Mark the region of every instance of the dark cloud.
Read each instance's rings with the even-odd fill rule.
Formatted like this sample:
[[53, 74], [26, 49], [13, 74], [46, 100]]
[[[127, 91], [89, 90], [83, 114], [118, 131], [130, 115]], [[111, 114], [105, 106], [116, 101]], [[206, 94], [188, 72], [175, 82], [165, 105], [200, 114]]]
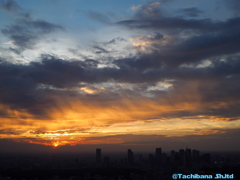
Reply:
[[38, 20], [34, 21], [26, 22], [26, 26], [28, 26], [41, 30], [42, 33], [49, 33], [58, 29], [63, 30], [63, 27], [62, 26], [47, 22], [43, 20]]
[[[78, 101], [95, 102], [100, 101], [102, 105], [111, 99], [117, 104], [119, 98], [123, 97], [131, 99], [140, 98], [146, 99], [140, 94], [151, 93], [155, 98], [148, 97], [151, 102], [156, 100], [158, 105], [186, 103], [193, 104], [200, 103], [199, 110], [181, 110], [183, 111], [174, 110], [166, 114], [161, 113], [155, 118], [168, 117], [182, 117], [202, 115], [216, 116], [230, 118], [232, 121], [240, 116], [239, 102], [240, 94], [239, 78], [240, 72], [239, 55], [229, 57], [222, 61], [216, 58], [210, 66], [202, 67], [173, 67], [163, 66], [158, 69], [150, 69], [146, 70], [145, 66], [149, 65], [150, 58], [142, 64], [139, 59], [119, 59], [117, 68], [110, 67], [98, 68], [99, 62], [93, 59], [89, 59], [82, 61], [68, 61], [49, 55], [42, 55], [40, 62], [32, 62], [27, 65], [14, 64], [3, 62], [0, 65], [0, 90], [1, 94], [0, 97], [1, 103], [10, 106], [12, 109], [25, 110], [39, 118], [46, 119], [49, 107], [58, 107], [58, 101], [69, 101], [67, 100]], [[91, 87], [90, 85], [96, 83], [107, 83], [111, 81], [118, 83], [130, 83], [135, 88], [126, 90], [120, 87], [108, 87], [104, 92], [100, 92], [94, 95], [85, 95], [76, 91], [72, 91], [71, 88]], [[148, 86], [154, 86], [158, 82], [163, 82], [168, 79], [173, 80], [171, 89], [163, 90], [148, 91]], [[124, 61], [133, 61], [133, 64], [121, 65]], [[1, 114], [7, 118], [8, 114]], [[153, 60], [152, 66], [156, 65]], [[79, 83], [86, 83], [84, 86]], [[196, 100], [195, 96], [199, 97]]]
[[161, 18], [165, 15], [164, 14], [160, 8], [159, 7], [160, 2], [149, 2], [147, 5], [143, 6], [141, 6], [140, 10], [134, 15], [134, 19], [150, 19], [154, 20], [155, 19]]
[[209, 19], [197, 20], [189, 19], [185, 19], [177, 17], [163, 17], [165, 18], [151, 19], [136, 19], [138, 20], [133, 19], [117, 22], [118, 25], [120, 25], [133, 29], [153, 30], [161, 30], [159, 29], [166, 30], [172, 30], [173, 32], [177, 32], [180, 30], [187, 30], [185, 29], [192, 30], [193, 30], [214, 31], [218, 29], [218, 25], [220, 24], [215, 24], [210, 21]]
[[225, 4], [232, 10], [233, 16], [239, 16], [240, 15], [239, 11], [240, 13], [240, 2], [237, 0], [231, 0], [227, 1], [223, 1], [223, 4]]
[[108, 51], [102, 47], [96, 45], [94, 46], [93, 47], [93, 48], [98, 50], [98, 51], [94, 52], [99, 54], [102, 53], [108, 53], [110, 51]]
[[9, 50], [16, 54], [21, 55], [21, 51], [17, 50], [19, 49], [11, 48], [10, 46]]
[[179, 12], [186, 16], [191, 17], [197, 17], [204, 12], [202, 11], [197, 8], [192, 7], [194, 8], [188, 8], [182, 9], [177, 12]]
[[[157, 41], [156, 37], [152, 39], [152, 47], [154, 46], [154, 50], [151, 55], [144, 55], [137, 60], [133, 61], [134, 60], [128, 61], [126, 60], [121, 62], [122, 65], [124, 63], [134, 67], [141, 66], [148, 68], [159, 68], [163, 65], [174, 66], [178, 66], [185, 63], [195, 63], [200, 61], [204, 59], [231, 54], [239, 52], [239, 48], [238, 43], [240, 39], [240, 25], [239, 27], [240, 18], [236, 17], [223, 22], [213, 22], [209, 20], [189, 20], [177, 18], [160, 18], [156, 20], [150, 20], [148, 21], [144, 19], [140, 20], [128, 20], [120, 22], [119, 23], [130, 28], [158, 30], [159, 31], [163, 30], [166, 28], [170, 30], [172, 29], [176, 32], [170, 35], [176, 39], [174, 43], [172, 42], [165, 46], [161, 45], [161, 40], [155, 47], [153, 43]], [[179, 39], [179, 36], [186, 31], [186, 38], [182, 39]], [[165, 39], [165, 33], [161, 36]], [[189, 33], [188, 30], [192, 30]]]
[[30, 13], [25, 10], [21, 7], [19, 5], [15, 0], [0, 0], [0, 9], [7, 11], [9, 13], [11, 13], [17, 17], [17, 18], [29, 20], [31, 19], [31, 17]]
[[[38, 41], [39, 39], [43, 37], [43, 35], [50, 33], [57, 30], [61, 30], [63, 29], [61, 26], [57, 25], [41, 20], [34, 20], [36, 21], [28, 20], [19, 20], [13, 25], [9, 26], [6, 28], [1, 29], [1, 32], [6, 36], [14, 42], [12, 43], [18, 47], [18, 52], [25, 49], [32, 49]], [[16, 48], [15, 51], [16, 53]]]
[[[231, 29], [231, 26], [229, 26], [229, 23], [235, 27], [240, 23], [231, 24], [237, 20], [239, 23], [239, 18], [240, 17], [236, 16], [226, 22], [222, 21], [214, 21], [209, 18], [205, 19], [199, 19], [201, 18], [196, 19], [190, 18], [196, 16], [201, 13], [204, 13], [196, 7], [182, 9], [177, 11], [186, 14], [180, 17], [173, 14], [170, 16], [165, 12], [159, 13], [162, 11], [162, 7], [158, 7], [157, 3], [151, 3], [141, 7], [143, 8], [132, 17], [132, 18], [117, 22], [116, 24], [132, 29], [153, 30], [166, 30], [174, 33], [175, 34], [181, 32], [192, 30], [196, 33], [202, 33], [223, 31], [227, 29]], [[229, 4], [235, 4], [236, 9], [237, 8], [236, 4], [239, 3], [235, 0], [231, 0], [233, 1], [229, 1]], [[148, 14], [145, 9], [151, 12], [153, 11], [153, 15], [149, 16]], [[157, 13], [162, 15], [154, 15], [154, 10], [159, 12]], [[141, 14], [147, 14], [146, 16], [141, 16]]]
[[20, 10], [22, 8], [13, 0], [1, 0], [0, 3], [0, 8], [7, 11], [12, 12]]
[[116, 38], [115, 38], [108, 42], [107, 44], [113, 44], [119, 41], [126, 41], [124, 38], [118, 37]]
[[32, 32], [23, 27], [18, 25], [15, 25], [7, 29], [2, 29], [2, 33], [7, 36], [12, 40], [13, 40], [13, 44], [19, 47], [19, 49], [29, 49], [33, 48], [33, 44], [34, 46], [36, 42], [36, 38]]
[[[18, 65], [3, 63], [1, 65], [1, 72], [2, 76], [9, 76], [28, 77], [32, 79], [37, 83], [52, 85], [56, 87], [74, 87], [78, 82], [97, 83], [107, 82], [112, 79], [118, 82], [139, 83], [160, 81], [164, 79], [193, 80], [201, 80], [210, 79], [219, 80], [226, 77], [228, 81], [235, 80], [233, 77], [238, 76], [240, 72], [239, 56], [233, 57], [231, 59], [227, 58], [226, 61], [221, 61], [217, 60], [210, 66], [199, 68], [184, 67], [172, 68], [165, 66], [159, 69], [150, 69], [146, 71], [140, 68], [134, 69], [136, 61], [140, 64], [141, 60], [139, 59], [119, 59], [116, 64], [120, 67], [118, 68], [112, 68], [108, 67], [102, 68], [97, 68], [99, 63], [98, 61], [92, 59], [88, 59], [84, 61], [68, 61], [49, 55], [43, 55], [40, 62], [32, 62], [28, 65]], [[133, 61], [133, 65], [129, 64], [125, 66], [120, 64], [125, 62], [123, 61]], [[233, 76], [232, 78], [228, 76]]]

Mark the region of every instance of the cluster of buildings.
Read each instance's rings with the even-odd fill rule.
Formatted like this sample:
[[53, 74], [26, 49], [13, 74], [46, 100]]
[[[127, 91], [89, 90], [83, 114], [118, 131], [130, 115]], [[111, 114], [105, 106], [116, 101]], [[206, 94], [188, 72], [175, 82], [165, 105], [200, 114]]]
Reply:
[[[180, 151], [171, 150], [170, 154], [164, 153], [163, 153], [161, 148], [156, 148], [155, 153], [156, 154], [148, 154], [148, 158], [144, 158], [142, 154], [134, 154], [134, 152], [130, 149], [127, 150], [127, 154], [126, 158], [119, 162], [119, 164], [123, 164], [129, 166], [140, 166], [143, 164], [147, 166], [164, 166], [168, 165], [180, 167], [191, 167], [194, 165], [196, 166], [202, 164], [209, 164], [211, 161], [211, 154], [209, 153], [205, 153], [201, 155], [200, 156], [200, 151], [195, 149], [191, 150], [190, 148], [182, 149], [178, 150]], [[109, 156], [104, 156], [106, 157], [102, 158], [102, 151], [100, 148], [96, 149], [96, 164], [99, 165], [108, 165], [110, 164], [110, 160]]]
[[40, 154], [37, 158], [35, 155], [29, 156], [20, 156], [12, 155], [8, 157], [0, 154], [0, 180], [30, 179], [41, 180], [39, 179], [56, 180], [64, 180], [68, 179], [75, 180], [111, 180], [109, 179], [125, 180], [129, 179], [134, 180], [157, 180], [161, 179], [165, 180], [172, 179], [172, 175], [176, 173], [189, 174], [210, 174], [223, 173], [233, 174], [237, 177], [240, 177], [240, 155], [229, 157], [225, 156], [220, 153], [216, 154], [211, 153], [200, 153], [199, 150], [187, 148], [178, 150], [179, 151], [172, 150], [168, 153], [161, 151], [163, 150], [159, 147], [152, 153], [143, 153], [135, 152], [131, 149], [127, 149], [125, 153], [117, 154], [105, 153], [99, 148], [96, 149], [96, 153], [86, 154], [63, 154], [56, 154], [44, 156]]

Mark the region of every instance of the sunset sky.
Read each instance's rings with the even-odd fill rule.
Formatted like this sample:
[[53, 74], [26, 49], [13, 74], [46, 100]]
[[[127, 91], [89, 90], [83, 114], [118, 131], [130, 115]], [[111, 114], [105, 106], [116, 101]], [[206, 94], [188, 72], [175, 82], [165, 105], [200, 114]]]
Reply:
[[240, 0], [163, 0], [159, 1], [137, 0], [0, 0], [0, 151], [14, 151], [37, 147], [41, 149], [57, 146], [71, 149], [76, 148], [96, 147], [148, 149], [158, 147], [165, 149], [173, 149], [189, 147], [204, 150], [219, 150], [240, 151], [240, 145]]

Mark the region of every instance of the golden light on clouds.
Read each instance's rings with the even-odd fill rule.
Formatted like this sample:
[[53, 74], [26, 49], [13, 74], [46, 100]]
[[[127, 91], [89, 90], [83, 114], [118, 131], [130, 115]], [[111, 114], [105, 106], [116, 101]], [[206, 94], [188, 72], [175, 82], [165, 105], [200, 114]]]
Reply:
[[[127, 141], [126, 137], [121, 137], [124, 135], [148, 136], [181, 137], [192, 135], [196, 135], [201, 136], [215, 134], [224, 134], [226, 130], [240, 127], [240, 120], [236, 118], [233, 122], [230, 118], [213, 115], [200, 114], [205, 111], [206, 107], [215, 110], [226, 108], [232, 102], [221, 102], [215, 103], [211, 102], [201, 103], [202, 98], [199, 92], [199, 82], [192, 81], [179, 87], [177, 92], [171, 93], [175, 90], [175, 86], [174, 80], [169, 79], [164, 81], [155, 83], [147, 87], [144, 93], [129, 97], [125, 95], [125, 90], [137, 88], [132, 85], [127, 83], [119, 83], [119, 87], [123, 92], [117, 96], [106, 98], [108, 95], [105, 89], [101, 85], [81, 88], [81, 92], [87, 96], [82, 96], [83, 99], [70, 96], [64, 98], [60, 98], [53, 93], [50, 100], [54, 100], [55, 104], [42, 109], [40, 116], [24, 109], [13, 109], [9, 106], [1, 104], [0, 107], [5, 113], [1, 120], [0, 139], [12, 139], [17, 141], [56, 147], [67, 145], [73, 146], [80, 144], [121, 144]], [[165, 93], [164, 97], [154, 95], [155, 91]], [[68, 89], [60, 90], [64, 92]], [[104, 96], [104, 100], [100, 99]]]
[[154, 35], [146, 35], [148, 36], [138, 35], [130, 38], [130, 40], [131, 44], [139, 50], [145, 53], [153, 53], [151, 52], [158, 50], [156, 51], [161, 51], [165, 50], [165, 48], [174, 43], [176, 43], [176, 39], [173, 36], [165, 34], [164, 36], [160, 34], [156, 34]]
[[92, 89], [87, 87], [83, 87], [82, 89], [81, 87], [81, 90], [89, 94], [93, 94], [98, 92], [98, 90], [96, 89]]
[[144, 13], [150, 17], [154, 17], [159, 14], [156, 14], [156, 11], [153, 11], [158, 8], [158, 6], [162, 3], [158, 2], [154, 2], [156, 3], [152, 3], [150, 4], [146, 7], [145, 8], [143, 11]]
[[[165, 117], [164, 115], [178, 112], [180, 113], [185, 111], [192, 112], [197, 111], [203, 107], [197, 101], [199, 96], [184, 96], [183, 99], [194, 100], [192, 103], [182, 102], [180, 97], [175, 99], [176, 103], [169, 103], [163, 101], [151, 100], [147, 98], [137, 99], [134, 102], [127, 99], [119, 99], [117, 104], [112, 102], [103, 106], [100, 102], [88, 102], [83, 103], [78, 101], [72, 102], [59, 102], [57, 108], [48, 109], [47, 116], [50, 119], [38, 119], [25, 111], [8, 110], [9, 116], [11, 113], [13, 117], [10, 121], [9, 118], [1, 119], [2, 124], [0, 138], [5, 139], [5, 138], [50, 146], [56, 147], [64, 145], [91, 144], [120, 144], [125, 142], [125, 139], [113, 137], [126, 134], [139, 135], [162, 135], [166, 137], [175, 137], [191, 135], [206, 135], [220, 133], [224, 133], [224, 130], [240, 127], [240, 120], [231, 121], [227, 119], [214, 116], [189, 116], [185, 119], [184, 117], [180, 118], [175, 118]], [[191, 88], [195, 88], [197, 86], [192, 84]], [[168, 83], [163, 85], [171, 86]], [[162, 84], [158, 84], [160, 87]]]
[[14, 44], [14, 41], [8, 41], [3, 44], [9, 45]]
[[139, 5], [133, 6], [131, 8], [132, 12], [133, 11], [139, 10], [142, 6], [140, 3]]

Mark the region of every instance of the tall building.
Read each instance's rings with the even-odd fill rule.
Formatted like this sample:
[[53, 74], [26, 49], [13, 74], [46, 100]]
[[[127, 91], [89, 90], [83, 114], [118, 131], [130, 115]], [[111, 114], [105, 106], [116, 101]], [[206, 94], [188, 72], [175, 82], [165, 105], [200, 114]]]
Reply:
[[103, 162], [105, 166], [109, 167], [110, 162], [110, 158], [107, 156], [105, 156], [103, 160]]
[[156, 160], [156, 164], [159, 165], [161, 164], [162, 150], [161, 148], [156, 148], [155, 154]]
[[156, 154], [155, 154], [157, 159], [160, 159], [162, 154], [162, 152], [161, 148], [156, 148]]
[[130, 150], [132, 149], [128, 149], [128, 162], [129, 164], [133, 164], [134, 162], [134, 155], [132, 151]]
[[180, 149], [179, 151], [180, 165], [185, 166], [185, 153], [184, 149]]
[[99, 165], [101, 162], [101, 149], [96, 149], [96, 161]]
[[174, 164], [175, 156], [176, 152], [173, 150], [171, 150], [170, 160], [172, 164], [173, 162]]
[[194, 149], [192, 152], [193, 156], [192, 154], [193, 160], [193, 162], [199, 162], [200, 158], [200, 152], [199, 151]]
[[186, 161], [186, 165], [189, 166], [191, 165], [192, 157], [191, 149], [187, 148], [186, 149], [186, 154], [185, 152]]
[[168, 161], [168, 157], [166, 153], [162, 153], [161, 160], [160, 162], [161, 166], [166, 166]]
[[211, 161], [211, 154], [210, 153], [206, 153], [201, 156], [201, 160], [206, 163], [210, 163]]

